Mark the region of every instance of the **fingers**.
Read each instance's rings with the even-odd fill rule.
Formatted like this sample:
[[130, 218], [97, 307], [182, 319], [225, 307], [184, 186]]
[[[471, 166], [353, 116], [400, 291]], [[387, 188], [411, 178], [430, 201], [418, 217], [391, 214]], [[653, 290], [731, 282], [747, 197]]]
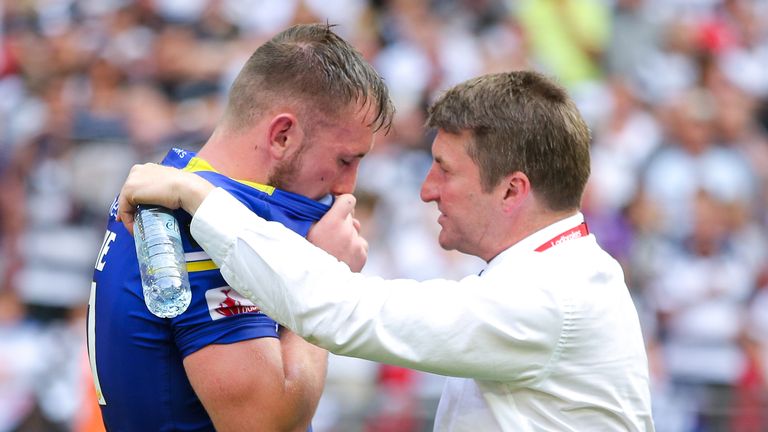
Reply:
[[368, 255], [369, 245], [366, 239], [362, 237], [357, 237], [356, 243], [358, 248], [357, 252], [351, 255], [347, 263], [353, 272], [360, 272], [364, 267], [367, 260]]
[[131, 233], [133, 233], [133, 226], [135, 217], [135, 213], [137, 210], [136, 206], [132, 205], [128, 201], [124, 199], [122, 193], [119, 198], [118, 211], [116, 217], [116, 221], [121, 221], [127, 230]]
[[353, 214], [356, 203], [356, 199], [353, 195], [349, 194], [344, 194], [337, 196], [331, 208], [326, 215], [331, 218], [345, 219], [348, 216]]
[[142, 165], [134, 165], [131, 169], [125, 183], [121, 189], [118, 198], [118, 208], [116, 218], [117, 221], [122, 221], [127, 230], [131, 233], [133, 233], [133, 225], [137, 206], [132, 198], [134, 189], [133, 182], [133, 178], [138, 175], [142, 168]]
[[131, 169], [119, 194], [116, 220], [121, 221], [129, 232], [132, 232], [137, 206], [142, 203], [149, 203], [168, 206], [160, 200], [170, 189], [170, 185], [166, 180], [165, 176], [158, 175], [166, 171], [175, 171], [175, 168], [166, 167], [152, 163], [134, 165]]
[[357, 272], [361, 270], [367, 259], [368, 243], [360, 234], [361, 223], [353, 217], [356, 200], [351, 194], [345, 194], [337, 196], [332, 207], [320, 221], [311, 228], [307, 237], [314, 244], [347, 264], [353, 272]]
[[123, 224], [127, 230], [133, 235], [134, 215], [136, 210], [135, 206], [132, 211], [126, 212], [122, 211], [122, 204], [118, 211], [116, 218], [117, 221], [122, 221]]
[[352, 222], [353, 226], [358, 233], [360, 233], [361, 225], [358, 219], [354, 218], [352, 218]]

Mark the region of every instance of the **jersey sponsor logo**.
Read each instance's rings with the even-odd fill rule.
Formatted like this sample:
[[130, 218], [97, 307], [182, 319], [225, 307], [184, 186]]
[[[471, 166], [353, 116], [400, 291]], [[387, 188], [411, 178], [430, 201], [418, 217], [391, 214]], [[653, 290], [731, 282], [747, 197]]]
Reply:
[[556, 240], [551, 242], [550, 243], [551, 246], [555, 246], [565, 242], [571, 240], [582, 237], [582, 233], [578, 231], [576, 231], [571, 233], [563, 235]]
[[243, 313], [256, 312], [260, 312], [260, 310], [256, 305], [233, 289], [228, 286], [224, 286], [207, 290], [205, 295], [211, 320], [215, 320]]
[[535, 249], [536, 252], [542, 252], [550, 248], [571, 240], [580, 238], [589, 235], [589, 231], [586, 222], [582, 222], [577, 226], [570, 229], [549, 240]]

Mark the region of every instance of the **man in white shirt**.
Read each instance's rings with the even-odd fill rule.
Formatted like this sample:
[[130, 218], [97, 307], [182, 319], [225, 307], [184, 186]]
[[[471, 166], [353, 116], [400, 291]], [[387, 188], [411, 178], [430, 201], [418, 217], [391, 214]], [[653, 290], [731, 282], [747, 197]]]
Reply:
[[[135, 166], [120, 195], [120, 216], [130, 226], [137, 202], [183, 208], [195, 216], [191, 227], [193, 235], [216, 262], [230, 285], [260, 306], [269, 315], [309, 341], [335, 353], [404, 366], [449, 376], [437, 413], [436, 431], [653, 431], [647, 361], [638, 318], [618, 263], [600, 248], [578, 209], [589, 172], [589, 130], [566, 91], [538, 73], [520, 71], [482, 76], [452, 87], [430, 108], [428, 125], [439, 130], [432, 147], [434, 162], [422, 186], [421, 199], [439, 205], [440, 246], [477, 256], [489, 262], [484, 272], [460, 280], [386, 280], [351, 272], [347, 265], [292, 233], [249, 212], [225, 192], [187, 174], [152, 165]], [[358, 234], [359, 225], [352, 216], [354, 197], [341, 194], [330, 212], [311, 230], [311, 240], [348, 262], [364, 262], [368, 245]]]

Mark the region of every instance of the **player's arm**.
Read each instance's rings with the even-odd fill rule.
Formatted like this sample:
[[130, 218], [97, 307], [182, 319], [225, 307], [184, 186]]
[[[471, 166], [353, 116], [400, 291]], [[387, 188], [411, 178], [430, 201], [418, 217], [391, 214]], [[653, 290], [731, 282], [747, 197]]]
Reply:
[[[306, 431], [319, 401], [322, 392], [327, 366], [327, 351], [310, 344], [286, 329], [281, 329], [280, 339], [268, 337], [229, 344], [210, 345], [186, 357], [184, 361], [185, 370], [194, 389], [214, 423], [218, 431], [262, 430], [267, 431]], [[155, 202], [169, 208], [178, 208], [183, 203], [180, 194], [185, 193], [183, 202], [189, 205], [186, 210], [193, 213], [197, 205], [214, 186], [198, 176], [171, 168], [153, 164], [134, 166], [128, 183], [120, 193], [119, 217], [130, 229], [136, 202], [141, 202], [142, 191], [155, 198], [163, 197]], [[156, 175], [134, 175], [140, 171]]]
[[[307, 430], [322, 393], [327, 367], [327, 351], [309, 343], [286, 328], [281, 328], [279, 345], [274, 338], [259, 339], [228, 345], [212, 345], [189, 356], [185, 361], [185, 367], [195, 390], [219, 431], [259, 430], [278, 431]], [[340, 229], [340, 223], [330, 229], [311, 230], [309, 240], [344, 262], [357, 272], [361, 269], [367, 256], [367, 242], [357, 236], [359, 223], [346, 211], [345, 229]], [[230, 379], [232, 371], [237, 371], [237, 375], [243, 375], [243, 379], [235, 385], [221, 385]], [[351, 244], [357, 245], [357, 253], [350, 253]], [[346, 196], [353, 201], [349, 204], [354, 207], [354, 197]]]
[[327, 367], [327, 351], [307, 342], [286, 328], [280, 328], [280, 339], [267, 337], [230, 344], [210, 345], [186, 357], [184, 363], [187, 374], [194, 389], [218, 431], [262, 430], [267, 431], [306, 431], [310, 423], [322, 393]]
[[223, 345], [210, 345], [186, 357], [184, 363], [187, 374], [194, 389], [218, 431], [262, 430], [267, 431], [307, 431], [322, 392], [327, 364], [327, 352], [306, 342], [287, 330], [281, 332], [281, 339], [268, 337]]

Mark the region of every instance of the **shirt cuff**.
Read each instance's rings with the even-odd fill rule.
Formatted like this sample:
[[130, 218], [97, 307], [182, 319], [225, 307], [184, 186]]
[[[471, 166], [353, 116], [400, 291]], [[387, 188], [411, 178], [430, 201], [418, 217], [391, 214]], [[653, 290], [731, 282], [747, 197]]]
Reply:
[[195, 240], [202, 246], [216, 264], [221, 267], [235, 242], [238, 234], [245, 226], [246, 222], [263, 221], [259, 216], [252, 212], [243, 204], [222, 188], [216, 188], [208, 194], [194, 214], [190, 227], [190, 231]]

